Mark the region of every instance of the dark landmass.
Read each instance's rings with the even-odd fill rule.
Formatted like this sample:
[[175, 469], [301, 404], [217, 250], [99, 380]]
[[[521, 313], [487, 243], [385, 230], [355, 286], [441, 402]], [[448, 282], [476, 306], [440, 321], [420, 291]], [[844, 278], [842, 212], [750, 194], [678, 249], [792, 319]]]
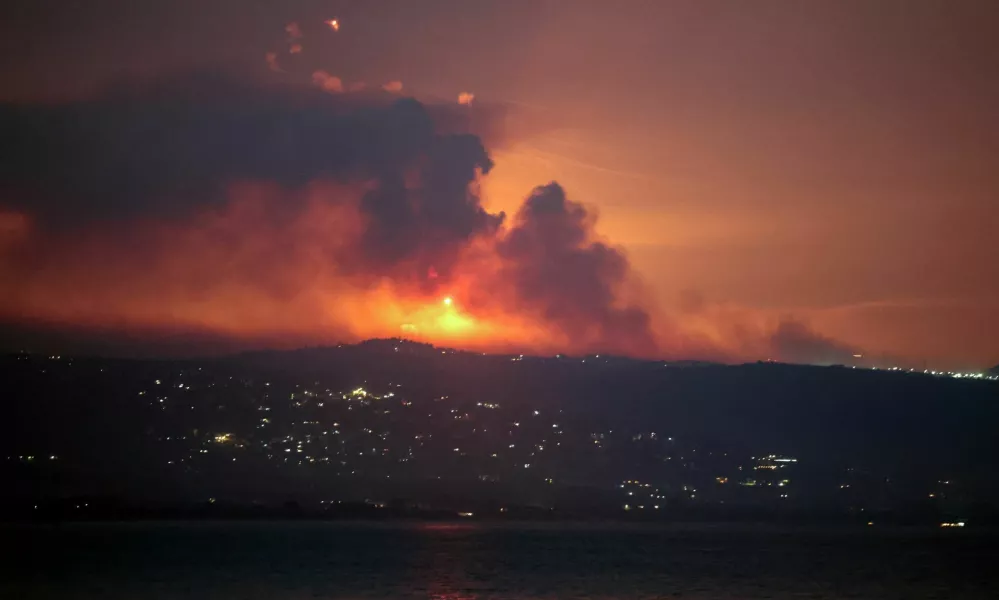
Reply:
[[775, 520], [856, 523], [999, 523], [999, 476], [993, 468], [999, 453], [999, 382], [892, 371], [763, 363], [734, 366], [634, 360], [616, 357], [545, 357], [481, 355], [396, 340], [375, 340], [358, 345], [242, 354], [222, 358], [162, 361], [15, 354], [0, 359], [4, 394], [0, 462], [0, 508], [7, 519], [294, 518]]

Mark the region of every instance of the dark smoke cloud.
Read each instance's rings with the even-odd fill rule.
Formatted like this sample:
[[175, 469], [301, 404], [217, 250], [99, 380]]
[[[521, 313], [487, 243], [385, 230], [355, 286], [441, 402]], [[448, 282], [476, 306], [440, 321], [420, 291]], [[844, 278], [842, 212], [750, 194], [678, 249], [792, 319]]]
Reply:
[[453, 259], [474, 235], [495, 233], [503, 222], [504, 213], [490, 214], [481, 206], [479, 197], [469, 188], [480, 173], [487, 174], [493, 164], [478, 138], [468, 134], [454, 134], [438, 137], [427, 151], [425, 164], [419, 173], [422, 185], [407, 193], [406, 183], [398, 177], [383, 182], [379, 188], [366, 194], [361, 203], [362, 212], [371, 218], [361, 240], [361, 248], [365, 256], [375, 257], [381, 266], [396, 264], [406, 259], [414, 259], [417, 273], [435, 272], [446, 275]]
[[[398, 173], [438, 145], [438, 137], [473, 131], [466, 109], [458, 106], [432, 105], [386, 93], [350, 94], [334, 97], [306, 86], [260, 84], [211, 73], [194, 73], [150, 83], [131, 82], [113, 87], [97, 99], [58, 105], [0, 105], [0, 184], [7, 195], [37, 214], [74, 220], [172, 212], [218, 198], [218, 185], [234, 179], [263, 179], [295, 187], [320, 177], [347, 179], [380, 178]], [[476, 127], [492, 145], [509, 113], [488, 108], [476, 114]]]
[[427, 107], [413, 99], [382, 93], [333, 96], [305, 87], [264, 85], [199, 73], [149, 85], [119, 86], [96, 100], [56, 106], [0, 106], [0, 189], [12, 204], [50, 225], [78, 227], [85, 221], [177, 216], [225, 200], [224, 188], [232, 182], [249, 179], [269, 181], [291, 189], [318, 179], [376, 182], [377, 186], [364, 200], [361, 209], [369, 219], [362, 255], [352, 257], [357, 268], [388, 267], [402, 260], [419, 257], [443, 273], [455, 250], [471, 237], [495, 231], [503, 216], [487, 214], [469, 188], [479, 171], [487, 173], [492, 163], [478, 138], [461, 131], [461, 107]]
[[[176, 304], [199, 306], [218, 290], [240, 289], [239, 299], [253, 292], [263, 314], [276, 317], [320, 279], [347, 277], [347, 285], [370, 291], [388, 279], [401, 294], [425, 299], [454, 285], [467, 292], [469, 308], [485, 315], [515, 315], [573, 351], [607, 351], [646, 356], [682, 352], [711, 353], [710, 343], [677, 332], [656, 340], [651, 317], [624, 253], [596, 239], [594, 215], [568, 198], [557, 182], [536, 188], [510, 223], [483, 208], [476, 183], [494, 167], [487, 150], [549, 128], [554, 120], [500, 104], [423, 103], [386, 92], [331, 94], [310, 85], [268, 85], [201, 72], [149, 83], [117, 85], [95, 99], [59, 105], [0, 105], [0, 260], [0, 278], [26, 292], [22, 304], [0, 304], [6, 316], [18, 315], [59, 289], [78, 295], [72, 306], [106, 306], [100, 290], [123, 280], [125, 284], [112, 298], [137, 296], [130, 306], [138, 314], [173, 314]], [[736, 315], [730, 328], [743, 345], [781, 360], [818, 363], [846, 362], [854, 350], [791, 320], [763, 332], [744, 326]], [[259, 215], [233, 199], [232, 187], [263, 184], [264, 196], [274, 198]], [[726, 322], [697, 293], [689, 293], [680, 304], [682, 318]], [[173, 239], [197, 241], [199, 226], [209, 227], [211, 242], [193, 249], [173, 246]], [[309, 204], [317, 189], [327, 190], [321, 201], [333, 214]], [[323, 312], [303, 314], [306, 330]], [[314, 217], [323, 225], [307, 229], [302, 222]]]
[[0, 125], [5, 133], [0, 144], [0, 186], [34, 213], [49, 219], [98, 219], [181, 212], [199, 204], [219, 200], [218, 187], [234, 179], [256, 178], [295, 187], [321, 176], [376, 177], [398, 171], [433, 141], [434, 126], [428, 114], [412, 99], [356, 111], [318, 91], [295, 87], [269, 87], [207, 75], [195, 75], [148, 85], [121, 86], [92, 101], [55, 106], [0, 107]]
[[[504, 228], [504, 215], [486, 212], [477, 193], [477, 180], [494, 166], [485, 144], [505, 143], [511, 131], [524, 131], [524, 122], [510, 129], [511, 107], [481, 103], [427, 105], [386, 92], [329, 94], [310, 86], [270, 86], [201, 73], [145, 85], [117, 86], [94, 100], [54, 106], [0, 106], [0, 192], [8, 206], [31, 216], [56, 241], [51, 248], [70, 248], [74, 232], [109, 231], [138, 222], [196, 223], [206, 209], [225, 208], [228, 188], [243, 181], [262, 182], [292, 191], [318, 181], [365, 185], [366, 193], [347, 197], [360, 219], [356, 240], [336, 245], [336, 255], [328, 257], [328, 270], [375, 285], [384, 279], [429, 293], [447, 285], [453, 268], [477, 238], [488, 251], [483, 269], [462, 272], [466, 284], [484, 289], [502, 288], [502, 300], [490, 299], [488, 311], [528, 315], [568, 341], [572, 347], [650, 355], [657, 351], [646, 309], [620, 300], [633, 275], [623, 253], [593, 238], [594, 218], [554, 183], [535, 189], [509, 228]], [[253, 240], [252, 251], [229, 239], [239, 256], [216, 263], [225, 273], [204, 273], [206, 283], [222, 277], [274, 287], [291, 299], [306, 281], [282, 276], [279, 256], [294, 257], [298, 240], [274, 233], [282, 221], [294, 222], [300, 194], [288, 193], [285, 205], [268, 215], [270, 237]], [[113, 246], [134, 262], [144, 255], [135, 235], [123, 235]], [[247, 256], [259, 257], [246, 272], [234, 272], [234, 264], [244, 264]]]
[[639, 305], [620, 305], [619, 296], [622, 287], [627, 285], [631, 276], [629, 261], [620, 251], [593, 239], [593, 218], [582, 205], [568, 200], [562, 187], [555, 182], [536, 188], [519, 211], [508, 234], [498, 245], [498, 252], [505, 262], [504, 277], [516, 292], [518, 300], [526, 309], [540, 312], [548, 322], [556, 323], [575, 345], [613, 349], [627, 348], [647, 355], [653, 352], [656, 345], [650, 328], [651, 320], [649, 313]]
[[805, 324], [798, 321], [785, 319], [780, 322], [770, 338], [771, 349], [777, 359], [785, 362], [823, 365], [846, 364], [853, 362], [853, 356], [858, 350], [838, 341], [815, 332]]

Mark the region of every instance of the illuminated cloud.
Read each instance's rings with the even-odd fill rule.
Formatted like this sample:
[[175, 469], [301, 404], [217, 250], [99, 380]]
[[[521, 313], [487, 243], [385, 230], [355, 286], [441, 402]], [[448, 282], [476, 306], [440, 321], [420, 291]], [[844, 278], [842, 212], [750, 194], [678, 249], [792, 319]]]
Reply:
[[461, 92], [458, 96], [457, 100], [459, 104], [464, 105], [470, 105], [474, 99], [475, 95], [471, 93], [467, 92]]
[[322, 70], [318, 70], [313, 73], [312, 78], [314, 85], [327, 92], [334, 93], [341, 93], [344, 89], [342, 80], [338, 77], [333, 76]]
[[301, 44], [296, 43], [289, 45], [289, 53], [292, 54], [299, 54], [302, 52], [303, 48]]
[[392, 93], [401, 93], [403, 88], [403, 83], [397, 80], [393, 80], [382, 85], [382, 89], [387, 92]]
[[299, 24], [296, 22], [290, 22], [285, 26], [285, 30], [288, 35], [290, 40], [297, 40], [303, 37]]

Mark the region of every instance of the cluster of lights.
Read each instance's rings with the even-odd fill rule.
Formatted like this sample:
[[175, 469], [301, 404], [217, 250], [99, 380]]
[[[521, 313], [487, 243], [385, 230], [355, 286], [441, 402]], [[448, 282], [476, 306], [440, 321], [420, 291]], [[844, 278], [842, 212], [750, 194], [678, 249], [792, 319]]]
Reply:
[[[771, 454], [763, 457], [754, 457], [757, 464], [754, 469], [776, 470], [798, 462], [798, 459], [793, 458], [782, 455]], [[660, 493], [658, 489], [646, 489], [652, 487], [647, 483], [642, 483], [636, 480], [629, 480], [621, 484], [619, 488], [626, 488], [626, 486], [634, 486], [629, 490], [624, 490], [628, 496], [637, 500], [647, 494], [652, 501], [666, 497], [658, 495]], [[391, 398], [395, 395], [390, 392], [380, 396], [368, 391], [360, 386], [347, 394], [341, 392], [337, 392], [327, 389], [326, 392], [331, 399], [341, 395], [346, 400], [354, 398], [364, 398], [363, 405], [368, 405], [370, 402], [366, 399], [371, 399], [378, 400], [387, 398]], [[207, 442], [213, 441], [218, 444], [232, 443], [232, 448], [242, 448], [246, 442], [240, 441], [239, 434], [227, 433], [218, 433], [208, 438]], [[774, 486], [784, 488], [791, 483], [787, 479], [771, 482], [762, 481], [758, 482], [752, 479], [748, 479], [738, 482], [740, 485], [753, 486]], [[967, 374], [947, 372], [927, 372], [936, 376], [944, 376], [949, 375], [957, 378], [996, 379], [996, 377], [986, 377], [981, 374]], [[190, 386], [183, 383], [175, 384], [169, 382], [169, 380], [154, 380], [153, 384], [176, 389], [186, 389], [191, 390]], [[283, 449], [286, 454], [303, 454], [303, 443], [302, 441], [297, 441], [297, 445], [290, 448], [274, 448], [273, 452], [279, 452]], [[291, 456], [294, 458], [303, 458], [307, 463], [324, 462], [330, 462], [330, 457], [323, 458], [319, 457], [314, 458], [307, 455], [300, 457]], [[308, 390], [301, 390], [298, 392], [306, 398], [313, 398], [318, 399], [322, 397], [322, 392], [312, 392]], [[521, 462], [517, 461], [516, 466], [526, 469], [534, 468], [536, 472], [541, 465], [539, 464]], [[942, 527], [965, 527], [963, 520], [958, 522], [948, 522], [939, 524]], [[500, 405], [483, 402], [476, 402], [477, 406], [489, 409], [499, 409]], [[605, 433], [591, 433], [590, 436], [594, 443], [599, 444], [601, 439], [605, 438]], [[369, 427], [362, 430], [367, 434], [377, 436], [384, 440], [388, 433], [379, 434], [373, 431]], [[556, 434], [562, 433], [559, 423], [552, 423], [548, 421], [545, 426], [549, 424]], [[531, 446], [539, 452], [545, 450], [544, 439], [542, 444], [527, 444], [529, 450]], [[206, 443], [204, 448], [199, 450], [191, 448], [191, 452], [197, 452], [201, 454], [208, 454], [209, 450], [210, 444]], [[655, 433], [638, 434], [635, 438], [640, 439], [647, 435], [649, 439], [655, 439], [659, 436]], [[688, 493], [690, 498], [694, 498], [695, 489], [691, 489], [687, 486], [683, 486], [683, 490]], [[630, 510], [634, 508], [641, 509], [647, 508], [647, 506], [641, 505], [624, 505], [626, 510]], [[320, 421], [299, 421], [303, 425], [321, 425]], [[260, 426], [271, 424], [271, 419], [265, 417], [260, 419]], [[444, 306], [451, 306], [453, 301], [450, 296], [443, 299]], [[717, 483], [723, 484], [728, 482], [728, 477], [716, 477]], [[272, 407], [266, 406], [257, 406], [257, 411], [270, 411]], [[282, 443], [288, 443], [295, 444], [295, 438], [288, 436]], [[779, 498], [788, 498], [789, 494], [780, 492], [786, 492], [786, 489], [782, 489], [779, 493]], [[308, 434], [304, 437], [306, 445], [313, 443]], [[216, 448], [211, 451], [212, 456], [217, 455], [221, 450]], [[460, 448], [454, 448], [453, 452], [465, 455]], [[850, 484], [838, 485], [840, 489], [850, 488]], [[553, 479], [547, 477], [544, 481], [549, 484], [553, 484]], [[294, 401], [298, 394], [292, 392], [290, 400]], [[535, 416], [540, 416], [540, 411], [536, 410], [530, 412]], [[937, 483], [944, 485], [948, 485], [951, 481], [941, 481]], [[324, 405], [320, 402], [313, 400], [315, 405], [321, 407]], [[515, 427], [521, 426], [520, 422], [509, 423]], [[337, 435], [341, 432], [337, 430], [332, 430], [332, 435]], [[30, 461], [34, 460], [37, 457], [29, 456], [25, 458]], [[371, 454], [377, 454], [376, 448], [371, 448]], [[384, 455], [390, 451], [387, 449], [383, 449], [381, 454]], [[418, 440], [423, 438], [422, 434], [413, 437]], [[439, 400], [448, 399], [447, 395], [435, 400]], [[270, 387], [270, 383], [263, 383], [263, 387]], [[490, 456], [494, 458], [498, 458], [498, 454], [494, 453]], [[245, 381], [242, 383], [249, 386], [253, 383]], [[410, 402], [403, 400], [403, 405], [411, 404]], [[294, 406], [302, 406], [300, 402], [295, 402]], [[49, 460], [56, 460], [54, 455], [49, 457]], [[264, 447], [270, 447], [268, 443], [262, 443]], [[928, 496], [932, 498], [937, 495], [932, 493]], [[510, 444], [509, 448], [515, 448], [514, 444]], [[399, 459], [401, 463], [409, 459]], [[339, 423], [333, 423], [334, 427], [339, 426]], [[327, 432], [323, 430], [322, 435], [326, 436]], [[145, 390], [139, 395], [146, 395]], [[342, 460], [340, 465], [347, 465]], [[174, 461], [169, 461], [168, 464], [174, 464]], [[368, 455], [366, 451], [360, 455]], [[897, 367], [890, 370], [900, 370]], [[156, 398], [162, 403], [163, 399]], [[410, 456], [412, 456], [412, 449], [410, 449]], [[388, 413], [388, 410], [384, 410], [383, 413]], [[667, 439], [672, 442], [672, 437]], [[304, 448], [307, 453], [309, 448]], [[533, 451], [530, 456], [535, 456]], [[457, 410], [451, 410], [452, 414]], [[287, 457], [283, 461], [288, 462]], [[658, 504], [654, 508], [659, 509]], [[188, 460], [194, 458], [189, 456]], [[300, 388], [296, 384], [295, 388]], [[280, 395], [284, 398], [284, 393]], [[269, 453], [268, 458], [272, 458]], [[683, 456], [679, 458], [683, 461]], [[298, 464], [303, 464], [300, 460]], [[469, 512], [467, 516], [472, 516]], [[468, 417], [467, 413], [463, 416]], [[232, 458], [233, 462], [237, 459]], [[194, 434], [197, 435], [197, 429]], [[283, 453], [277, 456], [283, 456]], [[180, 462], [184, 462], [183, 458]], [[741, 466], [738, 470], [742, 470]]]
[[[958, 379], [970, 379], [995, 381], [999, 380], [999, 375], [989, 375], [979, 372], [961, 372], [923, 369], [921, 373], [939, 377], [950, 377]], [[916, 369], [911, 368], [907, 369], [895, 366], [883, 370], [894, 372], [900, 372], [917, 373]], [[880, 370], [880, 367], [870, 367], [874, 370]]]
[[[982, 373], [967, 373], [947, 371], [923, 370], [923, 373], [935, 376], [942, 377], [948, 376], [959, 379], [999, 380], [999, 376], [988, 376]], [[898, 367], [891, 370], [900, 370]]]
[[[621, 507], [626, 511], [630, 511], [633, 507], [630, 504], [625, 504]], [[643, 505], [639, 505], [634, 507], [640, 510], [644, 510], [646, 507]], [[657, 505], [653, 505], [652, 508], [655, 510], [659, 510], [661, 506]]]

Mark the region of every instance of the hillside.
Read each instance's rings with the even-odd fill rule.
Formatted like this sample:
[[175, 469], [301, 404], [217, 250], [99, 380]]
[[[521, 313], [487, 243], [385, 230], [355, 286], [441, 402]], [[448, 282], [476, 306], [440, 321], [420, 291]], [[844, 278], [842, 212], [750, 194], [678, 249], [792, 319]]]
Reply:
[[632, 505], [635, 491], [650, 504], [681, 510], [735, 511], [742, 507], [852, 514], [859, 510], [948, 511], [995, 502], [999, 496], [991, 459], [998, 455], [999, 383], [837, 367], [822, 368], [765, 363], [734, 366], [638, 361], [614, 357], [535, 357], [481, 355], [392, 340], [380, 340], [352, 346], [249, 353], [214, 360], [150, 361], [13, 355], [1, 363], [7, 387], [2, 445], [5, 456], [6, 502], [17, 506], [66, 497], [113, 497], [137, 504], [191, 502], [220, 497], [237, 504], [299, 502], [313, 505], [333, 499], [352, 502], [402, 500], [432, 507], [522, 505], [601, 513]]

